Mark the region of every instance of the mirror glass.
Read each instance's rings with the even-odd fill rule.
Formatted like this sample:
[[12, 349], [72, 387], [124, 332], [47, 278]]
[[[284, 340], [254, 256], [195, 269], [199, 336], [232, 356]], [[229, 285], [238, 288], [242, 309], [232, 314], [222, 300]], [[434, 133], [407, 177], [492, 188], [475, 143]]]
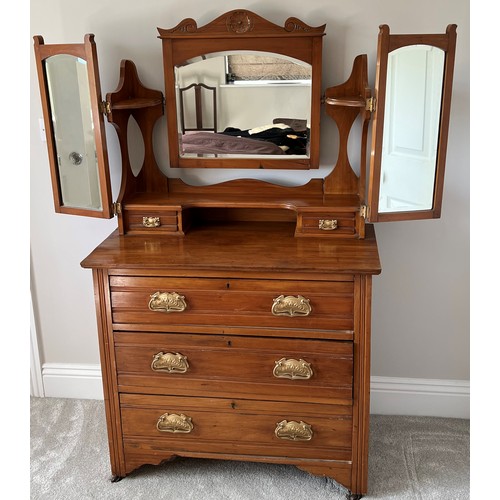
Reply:
[[442, 98], [445, 52], [439, 48], [428, 45], [409, 45], [390, 52], [388, 58], [387, 76], [379, 198], [379, 212], [417, 211], [432, 209], [433, 203]]
[[179, 152], [181, 157], [274, 157], [278, 159], [309, 158], [309, 147], [311, 112], [311, 84], [312, 68], [310, 64], [289, 57], [263, 52], [237, 51], [211, 53], [188, 61], [175, 67], [175, 75]]
[[56, 150], [61, 192], [63, 205], [76, 208], [84, 208], [92, 210], [102, 210], [96, 149], [87, 66], [87, 62], [81, 58], [66, 54], [59, 54], [46, 58], [45, 63], [45, 69], [48, 87], [50, 112], [54, 135], [54, 144]]

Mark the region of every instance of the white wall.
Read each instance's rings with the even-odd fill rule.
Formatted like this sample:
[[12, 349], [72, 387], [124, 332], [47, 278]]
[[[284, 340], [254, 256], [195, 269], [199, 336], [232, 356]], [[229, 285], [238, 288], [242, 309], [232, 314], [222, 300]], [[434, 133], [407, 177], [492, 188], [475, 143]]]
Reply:
[[[163, 90], [161, 43], [155, 27], [171, 28], [184, 18], [193, 16], [201, 26], [234, 7], [247, 8], [280, 25], [290, 16], [296, 16], [313, 26], [326, 23], [323, 63], [323, 88], [342, 83], [349, 75], [355, 55], [368, 54], [370, 86], [374, 86], [378, 26], [387, 23], [393, 33], [441, 33], [450, 22], [458, 25], [457, 53], [442, 217], [438, 220], [377, 224], [376, 228], [383, 271], [374, 281], [372, 363], [373, 376], [407, 379], [469, 380], [469, 6], [466, 0], [421, 0], [416, 2], [357, 0], [349, 2], [338, 0], [238, 1], [232, 6], [223, 0], [185, 0], [181, 2], [152, 0], [109, 2], [98, 0], [47, 0], [31, 3], [31, 35], [41, 34], [47, 43], [81, 43], [85, 33], [95, 33], [103, 94], [114, 91], [117, 85], [120, 59], [131, 59], [136, 63], [142, 83], [152, 88]], [[97, 365], [99, 361], [91, 272], [80, 268], [80, 261], [116, 227], [117, 222], [54, 214], [46, 146], [40, 139], [38, 119], [42, 116], [37, 79], [32, 51], [30, 128], [31, 166], [31, 259], [33, 302], [43, 363], [50, 367], [54, 364]], [[260, 177], [300, 184], [312, 177], [327, 175], [336, 159], [337, 134], [334, 123], [324, 114], [322, 118], [321, 169], [310, 172], [264, 172]], [[115, 197], [119, 186], [120, 160], [116, 133], [107, 123], [108, 146]], [[244, 172], [194, 170], [183, 174], [186, 181], [213, 182], [250, 173]], [[158, 163], [167, 171], [168, 155], [161, 124], [157, 139]]]

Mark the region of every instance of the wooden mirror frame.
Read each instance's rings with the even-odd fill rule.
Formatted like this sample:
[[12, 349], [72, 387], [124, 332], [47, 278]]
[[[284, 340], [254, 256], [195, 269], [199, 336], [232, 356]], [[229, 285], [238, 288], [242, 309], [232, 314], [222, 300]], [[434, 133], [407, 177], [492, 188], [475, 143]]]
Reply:
[[[449, 24], [444, 34], [390, 34], [389, 26], [385, 25], [380, 26], [378, 42], [378, 52], [375, 87], [376, 108], [374, 114], [372, 129], [372, 142], [369, 183], [368, 190], [368, 222], [375, 222], [413, 220], [440, 218], [441, 212], [448, 134], [451, 103], [453, 73], [455, 56], [457, 24]], [[432, 208], [428, 210], [389, 212], [379, 213], [379, 206], [384, 120], [386, 97], [387, 75], [389, 53], [397, 49], [413, 45], [426, 45], [440, 48], [445, 52], [440, 115]]]
[[[283, 28], [247, 10], [239, 9], [223, 14], [205, 26], [199, 27], [194, 19], [185, 19], [172, 29], [158, 28], [159, 37], [162, 41], [164, 66], [166, 109], [170, 163], [171, 167], [217, 168], [294, 169], [310, 169], [319, 167], [319, 146], [321, 97], [322, 42], [325, 26], [311, 27], [294, 17], [287, 19]], [[267, 52], [291, 57], [312, 65], [310, 140], [310, 153], [308, 158], [290, 159], [273, 157], [269, 158], [190, 158], [180, 156], [178, 139], [177, 108], [174, 73], [176, 65], [195, 57], [211, 53], [233, 51], [238, 50]]]
[[[108, 219], [113, 217], [113, 208], [106, 141], [103, 113], [101, 108], [102, 104], [96, 46], [93, 34], [86, 34], [82, 44], [45, 44], [42, 36], [38, 35], [34, 36], [34, 47], [46, 136], [50, 167], [53, 196], [56, 213], [87, 216]], [[87, 64], [87, 71], [97, 160], [99, 184], [102, 209], [98, 210], [65, 206], [63, 200], [54, 130], [51, 112], [50, 98], [45, 67], [45, 60], [56, 55], [71, 55], [85, 60]]]

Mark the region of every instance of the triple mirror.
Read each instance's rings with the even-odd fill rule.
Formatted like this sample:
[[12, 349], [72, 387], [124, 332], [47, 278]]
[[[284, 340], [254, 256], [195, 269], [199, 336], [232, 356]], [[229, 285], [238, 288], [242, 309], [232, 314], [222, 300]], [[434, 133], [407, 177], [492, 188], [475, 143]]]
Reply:
[[[321, 79], [323, 26], [311, 27], [296, 18], [290, 18], [280, 27], [248, 11], [236, 9], [199, 28], [191, 18], [170, 29], [158, 28], [163, 50], [165, 89], [165, 109], [171, 167], [278, 169], [307, 169], [319, 167], [320, 112], [322, 101]], [[367, 220], [371, 222], [439, 217], [441, 209], [456, 38], [456, 25], [449, 25], [445, 34], [417, 35], [393, 35], [384, 24], [379, 34], [371, 158], [369, 178]], [[56, 212], [109, 218], [113, 215], [103, 118], [106, 113], [101, 98], [94, 35], [86, 35], [84, 44], [45, 45], [41, 36], [35, 36], [35, 49], [51, 169]], [[364, 186], [360, 193], [360, 204], [364, 204]], [[345, 107], [352, 101], [345, 95]]]

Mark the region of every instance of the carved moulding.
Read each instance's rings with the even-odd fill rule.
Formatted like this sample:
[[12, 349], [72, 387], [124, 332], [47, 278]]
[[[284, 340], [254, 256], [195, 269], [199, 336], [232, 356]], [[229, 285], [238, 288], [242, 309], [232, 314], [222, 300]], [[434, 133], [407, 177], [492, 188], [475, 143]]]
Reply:
[[291, 17], [286, 20], [283, 27], [269, 21], [251, 11], [243, 9], [237, 9], [225, 13], [206, 25], [199, 27], [194, 19], [190, 18], [185, 19], [173, 28], [169, 29], [158, 28], [160, 36], [165, 35], [185, 35], [209, 33], [207, 34], [224, 33], [239, 35], [248, 35], [255, 36], [260, 34], [264, 36], [271, 33], [278, 34], [282, 32], [285, 36], [291, 33], [320, 34], [324, 32], [326, 25], [322, 25], [317, 27], [312, 27], [295, 17]]

